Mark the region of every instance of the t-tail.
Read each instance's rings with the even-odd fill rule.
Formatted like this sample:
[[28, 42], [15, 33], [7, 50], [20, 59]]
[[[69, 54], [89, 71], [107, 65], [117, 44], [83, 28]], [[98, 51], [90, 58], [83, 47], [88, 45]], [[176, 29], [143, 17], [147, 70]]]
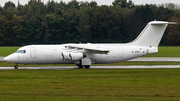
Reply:
[[157, 21], [152, 21], [151, 23], [150, 21], [140, 34], [135, 40], [127, 44], [130, 44], [134, 46], [147, 47], [149, 47], [148, 52], [148, 54], [153, 54], [158, 52], [158, 47], [164, 33], [169, 23], [170, 24], [175, 24], [178, 22], [173, 22]]
[[151, 23], [150, 21], [140, 34], [134, 41], [130, 42], [130, 44], [137, 46], [143, 46], [154, 47], [158, 47], [159, 44], [166, 29], [169, 23], [170, 24], [176, 24], [175, 22], [171, 22], [157, 21], [152, 21]]

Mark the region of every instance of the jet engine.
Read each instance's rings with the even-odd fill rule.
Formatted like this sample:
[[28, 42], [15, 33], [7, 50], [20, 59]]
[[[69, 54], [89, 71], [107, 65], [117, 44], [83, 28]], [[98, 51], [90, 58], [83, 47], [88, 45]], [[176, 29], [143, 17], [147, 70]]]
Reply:
[[71, 59], [71, 60], [75, 61], [80, 60], [84, 57], [82, 53], [70, 53], [69, 55]]
[[82, 59], [83, 57], [84, 59], [84, 55], [82, 53], [78, 53], [68, 52], [63, 52], [62, 55], [64, 60], [70, 60], [77, 61]]
[[72, 58], [69, 57], [69, 53], [67, 52], [63, 52], [62, 55], [63, 59], [66, 60], [70, 60]]

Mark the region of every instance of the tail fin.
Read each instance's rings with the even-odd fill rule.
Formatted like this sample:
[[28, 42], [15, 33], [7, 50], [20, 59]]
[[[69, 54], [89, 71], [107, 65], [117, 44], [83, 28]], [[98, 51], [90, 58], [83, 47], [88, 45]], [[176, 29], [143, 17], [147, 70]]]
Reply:
[[148, 46], [157, 47], [159, 45], [160, 41], [161, 40], [164, 33], [168, 24], [169, 24], [169, 22], [159, 21], [152, 21], [151, 23], [150, 21], [141, 33], [134, 41], [130, 42], [132, 45], [143, 46]]

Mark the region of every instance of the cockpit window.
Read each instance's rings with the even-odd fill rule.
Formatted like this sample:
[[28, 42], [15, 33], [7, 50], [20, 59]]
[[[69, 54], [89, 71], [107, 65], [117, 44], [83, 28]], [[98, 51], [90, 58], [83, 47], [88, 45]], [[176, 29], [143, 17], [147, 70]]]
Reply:
[[26, 50], [18, 50], [14, 53], [26, 53]]

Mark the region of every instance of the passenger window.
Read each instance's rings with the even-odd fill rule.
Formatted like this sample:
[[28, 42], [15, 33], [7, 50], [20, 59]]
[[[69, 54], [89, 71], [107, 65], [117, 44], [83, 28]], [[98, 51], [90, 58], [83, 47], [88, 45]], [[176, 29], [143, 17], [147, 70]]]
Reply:
[[26, 53], [26, 51], [25, 49], [23, 53]]

